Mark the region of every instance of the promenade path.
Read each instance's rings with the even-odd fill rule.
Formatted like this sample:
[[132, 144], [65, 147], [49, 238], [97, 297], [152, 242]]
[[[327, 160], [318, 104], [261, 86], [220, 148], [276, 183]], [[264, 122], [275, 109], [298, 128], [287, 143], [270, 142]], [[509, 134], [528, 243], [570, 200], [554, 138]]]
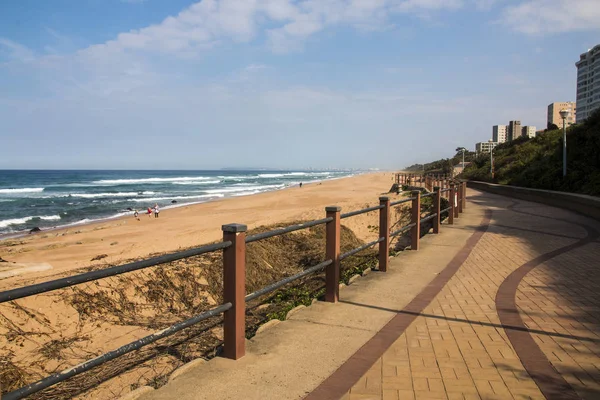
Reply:
[[443, 225], [440, 235], [426, 235], [418, 252], [407, 252], [392, 259], [388, 273], [371, 273], [341, 291], [339, 304], [318, 303], [295, 314], [288, 320], [259, 334], [248, 342], [248, 355], [239, 361], [216, 359], [192, 369], [143, 399], [341, 399], [600, 399], [600, 270], [600, 223], [570, 212], [530, 202], [469, 190], [467, 208], [453, 226]]

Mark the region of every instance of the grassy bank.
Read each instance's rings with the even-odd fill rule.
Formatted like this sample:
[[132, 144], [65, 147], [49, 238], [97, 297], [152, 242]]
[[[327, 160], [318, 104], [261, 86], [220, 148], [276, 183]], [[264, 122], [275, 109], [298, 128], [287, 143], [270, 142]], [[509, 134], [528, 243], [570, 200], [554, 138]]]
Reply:
[[547, 131], [535, 138], [520, 138], [511, 142], [499, 145], [494, 151], [495, 178], [492, 180], [490, 172], [490, 154], [483, 154], [474, 158], [472, 163], [460, 177], [471, 180], [484, 181], [526, 187], [579, 193], [600, 196], [600, 109], [581, 124], [575, 125], [567, 129], [567, 176], [563, 179], [562, 172], [562, 161], [563, 135], [561, 129], [557, 130]]

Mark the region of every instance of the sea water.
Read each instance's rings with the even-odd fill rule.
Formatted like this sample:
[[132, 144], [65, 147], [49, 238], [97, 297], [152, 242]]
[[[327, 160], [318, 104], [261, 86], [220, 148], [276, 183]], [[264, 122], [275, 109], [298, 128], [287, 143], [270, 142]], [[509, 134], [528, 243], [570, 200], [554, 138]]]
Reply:
[[136, 209], [142, 214], [157, 203], [161, 209], [196, 203], [200, 203], [227, 197], [244, 196], [296, 186], [301, 182], [310, 183], [353, 175], [351, 171], [270, 171], [238, 170], [188, 171], [138, 171], [16, 170], [0, 170], [0, 235], [8, 235], [27, 231], [35, 227], [43, 229], [81, 224], [133, 214]]

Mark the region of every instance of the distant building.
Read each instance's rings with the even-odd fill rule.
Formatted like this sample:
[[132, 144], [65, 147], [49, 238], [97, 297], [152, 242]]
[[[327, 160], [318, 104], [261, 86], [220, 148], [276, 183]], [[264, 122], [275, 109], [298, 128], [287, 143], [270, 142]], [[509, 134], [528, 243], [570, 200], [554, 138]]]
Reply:
[[569, 115], [566, 119], [566, 123], [567, 127], [575, 123], [576, 119], [576, 102], [555, 102], [548, 105], [547, 120], [548, 125], [553, 124], [557, 125], [559, 128], [562, 127], [562, 118], [560, 114], [561, 110], [569, 110]]
[[521, 122], [519, 121], [510, 121], [508, 126], [507, 133], [507, 141], [511, 141], [521, 136], [522, 132], [521, 127]]
[[493, 126], [493, 131], [492, 138], [493, 142], [499, 143], [503, 143], [507, 141], [507, 132], [508, 128], [507, 125], [495, 125], [497, 126]]
[[540, 130], [536, 131], [536, 137], [542, 135], [544, 132], [544, 130]]
[[523, 137], [534, 138], [536, 135], [536, 127], [534, 126], [524, 126], [522, 127], [521, 136]]
[[481, 143], [476, 143], [476, 153], [479, 154], [484, 153], [488, 153], [494, 148], [498, 145], [498, 142], [479, 142]]
[[576, 122], [579, 123], [588, 118], [596, 109], [600, 108], [600, 44], [595, 46], [587, 52], [580, 55], [580, 60], [575, 64], [578, 70], [577, 77], [577, 109]]

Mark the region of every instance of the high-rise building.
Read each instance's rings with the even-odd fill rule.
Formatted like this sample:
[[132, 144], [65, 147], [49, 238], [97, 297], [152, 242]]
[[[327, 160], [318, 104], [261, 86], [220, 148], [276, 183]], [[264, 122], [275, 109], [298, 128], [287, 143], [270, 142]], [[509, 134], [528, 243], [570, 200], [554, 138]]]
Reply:
[[555, 102], [548, 105], [547, 120], [548, 125], [554, 124], [560, 128], [562, 128], [562, 118], [560, 114], [560, 110], [569, 110], [569, 115], [566, 119], [566, 123], [567, 127], [575, 123], [576, 117], [576, 102]]
[[596, 109], [600, 108], [600, 44], [595, 46], [587, 52], [580, 55], [580, 60], [575, 64], [578, 70], [577, 77], [577, 111], [576, 122], [579, 123], [588, 118]]
[[536, 137], [536, 127], [534, 126], [524, 126], [522, 127], [521, 136], [524, 137], [532, 138]]
[[481, 143], [476, 143], [476, 152], [477, 154], [484, 153], [488, 153], [499, 144], [496, 142], [479, 142]]
[[516, 139], [521, 136], [522, 132], [521, 127], [521, 122], [519, 121], [510, 121], [508, 126], [507, 133], [507, 141], [511, 141]]
[[493, 126], [493, 131], [492, 138], [493, 142], [499, 143], [503, 143], [507, 141], [507, 125], [495, 125], [497, 126]]

